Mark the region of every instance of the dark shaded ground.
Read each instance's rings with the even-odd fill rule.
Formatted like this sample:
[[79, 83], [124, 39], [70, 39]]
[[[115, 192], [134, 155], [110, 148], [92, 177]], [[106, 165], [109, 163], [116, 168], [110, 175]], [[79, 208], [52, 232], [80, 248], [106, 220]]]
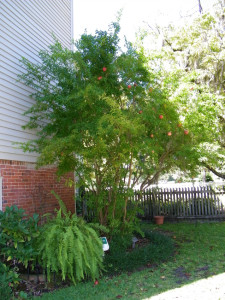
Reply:
[[19, 294], [21, 290], [22, 291], [26, 293], [30, 296], [40, 296], [45, 293], [51, 292], [60, 288], [64, 288], [69, 286], [69, 283], [67, 282], [63, 282], [57, 283], [52, 282], [48, 283], [45, 279], [44, 276], [40, 276], [39, 281], [36, 275], [33, 275], [29, 280], [27, 279], [22, 279], [17, 287], [16, 286], [15, 293], [14, 291], [16, 298]]

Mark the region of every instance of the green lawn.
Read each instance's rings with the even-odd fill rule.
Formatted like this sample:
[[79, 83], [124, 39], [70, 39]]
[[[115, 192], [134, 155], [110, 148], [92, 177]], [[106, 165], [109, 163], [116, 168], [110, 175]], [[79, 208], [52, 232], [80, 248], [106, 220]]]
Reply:
[[145, 229], [154, 230], [159, 230], [168, 234], [173, 238], [176, 243], [175, 255], [168, 261], [155, 266], [150, 265], [142, 270], [113, 277], [104, 277], [99, 280], [99, 284], [95, 286], [92, 282], [80, 283], [72, 287], [59, 290], [51, 294], [47, 294], [40, 298], [34, 299], [52, 300], [67, 299], [65, 300], [80, 299], [91, 300], [120, 299], [143, 299], [160, 293], [164, 291], [179, 287], [188, 283], [217, 274], [221, 273], [225, 271], [225, 221], [218, 223], [213, 223], [203, 224], [199, 223], [193, 224], [188, 223], [166, 224], [158, 226], [147, 224], [143, 225]]

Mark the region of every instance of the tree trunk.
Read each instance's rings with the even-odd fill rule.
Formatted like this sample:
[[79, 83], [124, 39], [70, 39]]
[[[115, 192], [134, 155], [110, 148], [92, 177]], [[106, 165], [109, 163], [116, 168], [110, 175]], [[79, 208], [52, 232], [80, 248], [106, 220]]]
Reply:
[[[133, 154], [131, 153], [130, 163], [129, 168], [129, 175], [127, 188], [129, 189], [131, 184], [132, 170], [132, 166]], [[128, 196], [126, 196], [125, 198], [124, 213], [123, 220], [125, 223], [127, 215], [127, 210]]]

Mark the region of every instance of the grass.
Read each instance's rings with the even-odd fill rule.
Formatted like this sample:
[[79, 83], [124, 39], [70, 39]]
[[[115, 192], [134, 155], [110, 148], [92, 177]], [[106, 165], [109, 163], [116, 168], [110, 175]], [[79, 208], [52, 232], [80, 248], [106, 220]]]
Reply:
[[198, 223], [192, 224], [188, 223], [166, 224], [159, 226], [148, 224], [144, 224], [144, 229], [155, 232], [160, 230], [170, 236], [176, 243], [175, 255], [168, 260], [156, 265], [148, 265], [140, 271], [124, 273], [117, 276], [105, 276], [100, 279], [98, 285], [94, 285], [93, 282], [81, 283], [71, 287], [59, 290], [51, 294], [45, 294], [40, 300], [60, 300], [66, 299], [87, 300], [125, 299], [144, 299], [160, 293], [167, 290], [173, 289], [200, 279], [224, 272], [225, 272], [225, 221], [218, 223]]
[[[106, 253], [104, 260], [104, 263], [106, 271], [106, 275], [113, 275], [124, 272], [129, 272], [134, 271], [141, 268], [147, 264], [154, 264], [159, 263], [166, 260], [173, 254], [174, 250], [174, 242], [168, 237], [159, 233], [150, 231], [146, 231], [145, 238], [151, 242], [142, 247], [136, 247], [131, 251], [127, 251], [127, 245], [121, 241], [117, 238], [110, 243], [110, 253]], [[132, 244], [128, 242], [128, 244], [132, 250]]]

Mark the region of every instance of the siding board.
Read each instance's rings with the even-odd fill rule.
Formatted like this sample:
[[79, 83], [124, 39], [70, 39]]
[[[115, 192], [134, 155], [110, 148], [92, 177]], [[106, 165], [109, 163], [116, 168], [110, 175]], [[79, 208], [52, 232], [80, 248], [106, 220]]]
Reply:
[[[0, 147], [0, 159], [5, 160], [10, 160], [21, 161], [21, 156], [27, 157], [26, 158], [25, 162], [36, 162], [38, 156], [32, 153], [28, 155], [25, 153], [20, 153], [17, 151], [15, 151], [11, 152], [11, 149], [8, 153], [8, 147], [7, 147], [4, 149]], [[16, 150], [18, 149], [14, 149], [12, 150]]]
[[58, 38], [63, 42], [65, 46], [69, 46], [67, 45], [66, 36], [66, 31], [65, 29], [60, 31], [59, 27], [58, 22], [55, 22], [53, 15], [55, 10], [57, 10], [57, 16], [58, 16], [57, 20], [60, 21], [60, 19], [61, 11], [57, 8], [57, 4], [53, 6], [52, 12], [46, 15], [46, 14], [43, 10], [40, 5], [43, 1], [39, 0], [40, 1], [35, 0], [36, 4], [38, 1], [38, 8], [30, 1], [24, 1], [10, 0], [10, 1], [13, 5], [18, 5], [18, 6], [26, 15], [28, 19], [29, 21], [29, 19], [36, 24], [37, 24], [40, 29], [45, 31], [48, 27], [50, 33], [54, 33], [56, 36]]
[[15, 79], [10, 77], [6, 74], [3, 73], [1, 80], [2, 87], [0, 89], [14, 89], [17, 93], [22, 95], [26, 97], [30, 97], [30, 95], [32, 92], [32, 91], [29, 87], [25, 86], [18, 82], [17, 83]]
[[[62, 24], [63, 23], [59, 22], [58, 15], [59, 15], [54, 8], [54, 4], [53, 2], [40, 0], [38, 3], [34, 0], [30, 0], [29, 2], [35, 7], [37, 8], [37, 12], [40, 7], [42, 8], [42, 16], [45, 16], [45, 20], [48, 20], [49, 15], [52, 14], [54, 24], [55, 28], [59, 30], [60, 34], [61, 33], [63, 29], [65, 33], [70, 34], [70, 29], [69, 27], [65, 29]], [[68, 20], [67, 23], [69, 23], [70, 18], [68, 12], [67, 14], [65, 9], [64, 11], [64, 6], [61, 6], [59, 1], [58, 9], [61, 13], [61, 16], [60, 21], [63, 20]]]
[[5, 51], [5, 55], [7, 54], [11, 56], [11, 61], [17, 60], [16, 61], [16, 63], [19, 64], [21, 63], [19, 62], [22, 57], [25, 57], [35, 63], [38, 63], [40, 60], [37, 59], [37, 53], [32, 53], [32, 51], [29, 52], [26, 48], [24, 48], [14, 40], [13, 45], [12, 42], [7, 39], [9, 39], [7, 36], [5, 40], [1, 34], [1, 41], [0, 48], [4, 54]]
[[[6, 38], [5, 39], [10, 41], [13, 38], [18, 44], [22, 46], [22, 49], [27, 49], [27, 53], [30, 54], [31, 51], [32, 53], [36, 55], [38, 49], [44, 46], [49, 46], [49, 44], [42, 42], [39, 43], [35, 41], [36, 40], [21, 30], [19, 26], [12, 26], [13, 24], [11, 21], [5, 18], [1, 18], [3, 19], [0, 22], [1, 30], [1, 34], [2, 38]], [[6, 22], [9, 21], [10, 23], [10, 25], [5, 26], [5, 22]]]
[[[33, 24], [28, 22], [26, 19], [26, 15], [21, 11], [17, 11], [16, 8], [11, 7], [11, 9], [9, 10], [1, 10], [1, 13], [2, 17], [5, 17], [7, 26], [11, 26], [16, 29], [17, 27], [20, 31], [20, 34], [24, 34], [28, 36], [30, 38], [36, 41], [36, 43], [42, 43], [47, 46], [54, 40], [49, 40], [49, 37], [47, 33], [41, 29], [38, 30]], [[16, 16], [16, 20], [15, 22], [15, 18]]]
[[[4, 153], [14, 154], [15, 149], [17, 152], [15, 153], [22, 155], [24, 155], [24, 153], [22, 149], [16, 147], [19, 147], [15, 145], [11, 145], [11, 143], [8, 143], [10, 144], [6, 146], [1, 144], [0, 147], [0, 152], [6, 152]], [[32, 157], [36, 157], [38, 156], [34, 156], [36, 155], [32, 153], [31, 155]]]
[[1, 17], [0, 22], [0, 97], [0, 159], [6, 159], [31, 162], [36, 162], [37, 154], [33, 153], [25, 153], [14, 144], [16, 142], [25, 142], [36, 138], [36, 132], [33, 130], [24, 130], [20, 127], [25, 125], [29, 119], [23, 113], [30, 108], [33, 102], [29, 95], [35, 91], [30, 88], [17, 81], [18, 75], [22, 73], [24, 69], [20, 62], [21, 57], [25, 57], [36, 64], [40, 61], [37, 54], [40, 50], [45, 49], [54, 42], [52, 34], [61, 42], [63, 46], [71, 49], [72, 33], [72, 0], [5, 0], [0, 2], [0, 13]]
[[[3, 143], [6, 142], [6, 141], [11, 143], [12, 136], [11, 136], [8, 134], [4, 133], [0, 133], [1, 144], [3, 140]], [[31, 140], [26, 136], [28, 135], [24, 135], [24, 137], [19, 136], [15, 137], [14, 138], [14, 142], [19, 143], [25, 142]], [[33, 139], [35, 139], [36, 135], [33, 135]], [[32, 138], [32, 135], [31, 136]]]
[[13, 139], [13, 142], [17, 141], [18, 138], [21, 138], [21, 142], [29, 140], [32, 140], [36, 138], [36, 133], [31, 131], [29, 133], [28, 129], [25, 133], [20, 127], [19, 130], [17, 130], [14, 128], [1, 127], [1, 124], [0, 126], [0, 135], [9, 135], [7, 136], [11, 137], [11, 142]]
[[22, 126], [26, 124], [29, 120], [29, 117], [22, 114], [16, 113], [1, 107], [0, 105], [1, 110], [2, 114], [1, 112], [0, 120], [3, 122], [4, 121], [8, 123], [9, 122], [16, 125]]
[[7, 64], [6, 61], [2, 61], [1, 64], [2, 73], [4, 70], [2, 69], [8, 70], [10, 72], [11, 76], [12, 76], [17, 79], [18, 79], [18, 73], [21, 73], [25, 71], [25, 68], [22, 67], [22, 65], [17, 65], [14, 63], [8, 60], [7, 59]]
[[25, 107], [29, 108], [32, 104], [33, 102], [31, 98], [29, 97], [24, 98], [22, 94], [22, 96], [16, 93], [16, 91], [11, 90], [7, 89], [1, 90], [1, 86], [0, 89], [0, 101], [6, 101], [7, 99], [8, 104], [11, 105], [11, 103], [16, 103], [20, 105], [21, 107]]
[[[4, 130], [5, 130], [9, 129], [14, 130], [15, 136], [16, 138], [20, 132], [23, 132], [23, 129], [20, 127], [25, 124], [25, 121], [22, 125], [22, 121], [19, 125], [17, 123], [12, 121], [12, 119], [8, 119], [2, 114], [1, 113], [0, 126], [1, 127], [3, 127], [4, 124]], [[26, 130], [26, 134], [30, 131]], [[14, 140], [13, 138], [12, 145], [14, 141]], [[20, 123], [19, 121], [18, 123]]]
[[27, 109], [25, 106], [21, 107], [22, 106], [15, 103], [10, 103], [10, 106], [8, 102], [8, 101], [2, 98], [0, 103], [0, 107], [2, 110], [3, 112], [4, 108], [6, 112], [7, 110], [7, 113], [11, 115], [12, 113], [16, 113], [18, 115], [24, 120], [24, 110], [28, 110]]

